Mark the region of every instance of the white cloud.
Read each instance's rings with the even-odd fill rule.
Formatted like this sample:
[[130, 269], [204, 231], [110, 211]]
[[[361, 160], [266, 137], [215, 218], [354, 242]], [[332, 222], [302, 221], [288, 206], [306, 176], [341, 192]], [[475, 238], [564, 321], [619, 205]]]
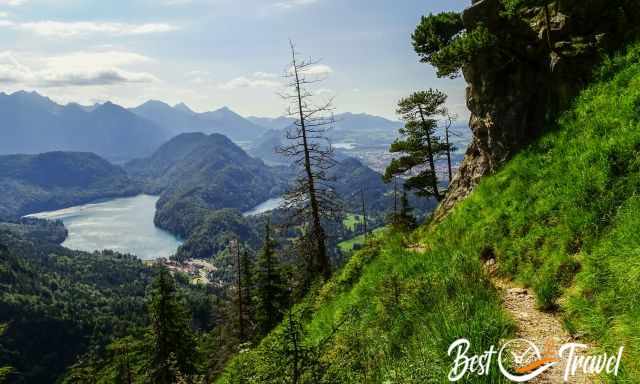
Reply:
[[275, 79], [281, 76], [278, 75], [273, 73], [261, 72], [254, 72], [252, 76], [255, 78], [262, 79]]
[[151, 83], [159, 80], [154, 76], [147, 73], [134, 73], [115, 68], [111, 69], [88, 69], [77, 71], [43, 71], [38, 73], [40, 78], [36, 80], [41, 86], [48, 87], [83, 86], [100, 85], [110, 85], [126, 83]]
[[198, 70], [194, 70], [190, 71], [185, 74], [189, 81], [195, 84], [202, 85], [210, 82], [210, 74], [208, 71]]
[[114, 36], [128, 36], [170, 32], [178, 29], [178, 27], [167, 23], [152, 23], [136, 24], [105, 22], [69, 22], [49, 21], [27, 22], [14, 22], [6, 19], [0, 26], [9, 27], [18, 30], [30, 32], [41, 36], [62, 38], [85, 37], [90, 35], [103, 34]]
[[282, 1], [276, 2], [274, 5], [278, 8], [286, 9], [290, 9], [298, 6], [302, 6], [312, 4], [317, 2], [317, 0], [284, 0]]
[[[333, 72], [333, 70], [330, 66], [322, 64], [312, 65], [307, 67], [300, 72], [303, 74], [313, 76], [327, 76]], [[291, 66], [288, 71], [290, 75], [293, 73], [293, 69]]]
[[27, 2], [25, 1], [27, 0], [0, 0], [0, 5], [17, 6], [19, 6]]
[[106, 52], [79, 52], [66, 55], [35, 59], [30, 65], [23, 64], [19, 54], [8, 51], [0, 53], [0, 83], [9, 84], [18, 84], [31, 86], [50, 87], [109, 85], [128, 83], [143, 83], [158, 82], [157, 78], [151, 74], [144, 72], [135, 72], [123, 69], [119, 66], [124, 66], [149, 61], [150, 59], [135, 53], [114, 51]]
[[152, 61], [152, 59], [146, 56], [137, 53], [125, 51], [112, 51], [90, 52], [82, 51], [63, 55], [49, 57], [47, 60], [48, 65], [58, 68], [76, 68], [99, 67], [114, 67], [126, 65], [144, 63]]
[[0, 18], [5, 18], [9, 17], [9, 13], [7, 12], [0, 12]]
[[328, 75], [332, 73], [333, 73], [333, 69], [330, 66], [321, 64], [317, 64], [309, 67], [304, 70], [303, 73], [310, 75], [316, 75], [321, 76]]
[[282, 83], [278, 81], [263, 78], [249, 77], [242, 76], [233, 79], [225, 83], [220, 85], [219, 88], [225, 90], [230, 90], [244, 88], [276, 88], [282, 86]]

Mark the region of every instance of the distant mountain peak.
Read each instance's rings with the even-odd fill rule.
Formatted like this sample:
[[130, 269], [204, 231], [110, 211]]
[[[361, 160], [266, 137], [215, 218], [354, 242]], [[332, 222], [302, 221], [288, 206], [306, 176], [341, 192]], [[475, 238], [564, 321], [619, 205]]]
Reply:
[[115, 113], [130, 112], [121, 106], [110, 101], [108, 101], [98, 106], [94, 111], [99, 112]]
[[88, 112], [90, 111], [92, 107], [90, 107], [84, 106], [78, 103], [73, 102], [65, 105], [63, 108], [66, 111], [73, 111]]
[[13, 93], [9, 96], [16, 97], [26, 99], [39, 101], [43, 101], [49, 103], [54, 103], [51, 99], [47, 97], [42, 95], [35, 91], [29, 91], [21, 90]]
[[183, 102], [179, 102], [181, 103], [176, 104], [173, 108], [182, 112], [185, 112], [189, 114], [195, 114], [195, 112]]
[[135, 108], [153, 107], [172, 108], [167, 103], [157, 100], [149, 100], [137, 107]]
[[213, 111], [212, 110], [212, 114], [226, 116], [239, 116], [239, 115], [228, 107], [226, 106], [224, 106], [220, 108]]
[[245, 120], [247, 123], [252, 124], [251, 122], [247, 120], [239, 114], [228, 107], [224, 106], [220, 108], [209, 112], [205, 112], [203, 115], [210, 119], [212, 118], [215, 119], [238, 119]]
[[16, 100], [21, 104], [36, 106], [45, 110], [51, 113], [56, 113], [61, 107], [61, 106], [47, 97], [42, 95], [35, 91], [29, 91], [19, 90], [7, 96], [11, 99]]
[[30, 91], [20, 90], [13, 93], [12, 96], [20, 96], [25, 95], [43, 97], [41, 98], [46, 98], [46, 97], [41, 95], [36, 91]]

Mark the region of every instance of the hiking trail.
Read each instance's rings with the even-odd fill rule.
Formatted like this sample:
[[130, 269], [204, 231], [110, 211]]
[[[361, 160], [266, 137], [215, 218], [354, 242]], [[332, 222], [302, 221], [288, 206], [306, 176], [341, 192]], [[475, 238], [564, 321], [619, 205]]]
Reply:
[[[490, 277], [491, 281], [501, 295], [504, 309], [510, 314], [516, 325], [516, 333], [515, 338], [525, 339], [534, 343], [542, 351], [547, 344], [551, 342], [556, 347], [555, 352], [563, 344], [572, 342], [577, 343], [588, 344], [574, 337], [563, 327], [561, 318], [557, 313], [547, 312], [538, 309], [535, 296], [526, 288], [521, 287], [508, 279], [497, 277], [495, 259], [490, 259], [485, 264], [485, 269]], [[566, 363], [563, 359], [561, 363], [528, 382], [535, 384], [548, 384], [565, 383], [564, 374]], [[569, 377], [568, 384], [583, 384], [600, 383], [597, 379], [578, 370], [575, 375]], [[418, 244], [412, 244], [406, 248], [412, 252], [423, 253], [428, 251], [428, 247]]]

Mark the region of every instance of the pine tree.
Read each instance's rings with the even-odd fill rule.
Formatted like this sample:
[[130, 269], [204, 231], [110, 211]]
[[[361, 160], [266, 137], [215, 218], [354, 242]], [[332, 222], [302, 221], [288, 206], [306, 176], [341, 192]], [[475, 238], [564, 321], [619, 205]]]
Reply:
[[390, 222], [393, 228], [401, 231], [405, 231], [415, 229], [417, 226], [417, 222], [415, 218], [412, 213], [412, 209], [409, 203], [407, 192], [403, 190], [400, 200], [400, 209], [391, 215]]
[[366, 207], [366, 203], [364, 189], [361, 189], [361, 199], [362, 213], [362, 217], [363, 233], [365, 240], [368, 238], [367, 214]]
[[300, 60], [293, 44], [290, 42], [292, 58], [286, 76], [289, 80], [287, 91], [282, 94], [283, 98], [290, 103], [288, 116], [295, 118], [295, 122], [287, 132], [288, 144], [278, 149], [278, 152], [292, 159], [299, 170], [295, 182], [285, 196], [286, 206], [291, 208], [297, 221], [305, 228], [306, 234], [303, 238], [307, 244], [309, 270], [314, 273], [313, 279], [320, 277], [328, 280], [331, 274], [331, 265], [326, 245], [327, 237], [323, 222], [327, 218], [335, 219], [339, 206], [332, 180], [327, 171], [335, 165], [333, 150], [326, 136], [326, 131], [334, 125], [332, 101], [327, 101], [319, 105], [314, 105], [312, 93], [308, 86], [319, 81], [313, 70], [319, 62], [311, 60]]
[[275, 251], [277, 244], [271, 236], [271, 230], [269, 222], [265, 226], [265, 233], [263, 247], [259, 255], [256, 268], [255, 280], [256, 284], [255, 299], [255, 316], [257, 323], [258, 331], [261, 336], [265, 335], [279, 323], [283, 316], [287, 303], [287, 293], [286, 284]]
[[283, 341], [283, 348], [282, 352], [289, 371], [290, 384], [297, 384], [301, 382], [303, 374], [307, 370], [309, 350], [304, 343], [305, 334], [303, 325], [299, 315], [291, 309], [288, 312], [287, 318], [284, 324]]
[[435, 134], [438, 123], [437, 116], [443, 116], [447, 113], [444, 107], [447, 97], [443, 92], [431, 89], [427, 91], [417, 92], [399, 101], [397, 113], [402, 116], [406, 123], [404, 127], [400, 129], [401, 139], [397, 139], [391, 146], [390, 153], [401, 153], [400, 157], [393, 159], [390, 165], [386, 169], [384, 177], [385, 181], [390, 182], [396, 175], [408, 175], [404, 187], [415, 190], [417, 195], [424, 196], [433, 196], [439, 201], [443, 196], [438, 186], [435, 159], [446, 152], [447, 148]]
[[151, 334], [153, 345], [151, 377], [153, 382], [159, 384], [170, 384], [176, 381], [173, 365], [183, 374], [193, 374], [195, 370], [195, 362], [196, 350], [194, 334], [191, 328], [191, 319], [178, 294], [174, 278], [166, 268], [162, 268], [153, 282], [151, 292], [151, 301], [149, 307], [151, 322]]
[[119, 351], [117, 358], [118, 370], [116, 380], [116, 384], [133, 384], [133, 374], [132, 369], [129, 358], [128, 350], [126, 344], [123, 349]]
[[[6, 367], [0, 367], [0, 383], [4, 383], [9, 381], [8, 380], [9, 376], [14, 372], [13, 368], [9, 366], [4, 366]], [[6, 324], [0, 324], [0, 336], [1, 336], [6, 332], [8, 325]], [[6, 248], [0, 244], [0, 252], [5, 251], [6, 251]]]
[[254, 285], [254, 278], [253, 276], [255, 271], [252, 259], [251, 260], [249, 251], [245, 248], [242, 253], [241, 262], [241, 274], [244, 304], [243, 306], [244, 310], [243, 314], [246, 328], [247, 338], [250, 339], [254, 332], [254, 327], [255, 311], [253, 299], [255, 286]]

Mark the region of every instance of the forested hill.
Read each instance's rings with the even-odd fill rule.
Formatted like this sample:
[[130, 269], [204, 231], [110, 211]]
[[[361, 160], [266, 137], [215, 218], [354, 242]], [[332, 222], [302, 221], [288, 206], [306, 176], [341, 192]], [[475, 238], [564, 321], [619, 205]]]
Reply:
[[4, 327], [0, 348], [0, 366], [11, 366], [15, 372], [9, 374], [8, 383], [52, 383], [88, 349], [91, 343], [105, 344], [112, 335], [123, 334], [134, 328], [144, 325], [145, 306], [144, 297], [146, 287], [152, 276], [152, 270], [146, 267], [135, 257], [106, 252], [92, 254], [70, 250], [32, 237], [28, 233], [51, 231], [51, 224], [36, 221], [26, 224], [11, 226], [0, 224], [0, 322]]
[[130, 179], [122, 168], [114, 165], [92, 153], [68, 152], [51, 152], [37, 155], [14, 155], [0, 156], [0, 187], [3, 197], [0, 201], [0, 216], [20, 216], [41, 211], [57, 209], [80, 204], [103, 198], [129, 196], [142, 191], [138, 184]]
[[133, 177], [142, 177], [150, 192], [161, 193], [156, 216], [156, 224], [183, 236], [187, 236], [194, 226], [190, 221], [196, 222], [199, 218], [193, 217], [195, 208], [213, 210], [231, 208], [246, 211], [281, 192], [286, 181], [261, 161], [250, 157], [244, 151], [225, 136], [218, 134], [191, 133], [179, 135], [165, 144], [149, 158], [128, 163], [125, 167]]

